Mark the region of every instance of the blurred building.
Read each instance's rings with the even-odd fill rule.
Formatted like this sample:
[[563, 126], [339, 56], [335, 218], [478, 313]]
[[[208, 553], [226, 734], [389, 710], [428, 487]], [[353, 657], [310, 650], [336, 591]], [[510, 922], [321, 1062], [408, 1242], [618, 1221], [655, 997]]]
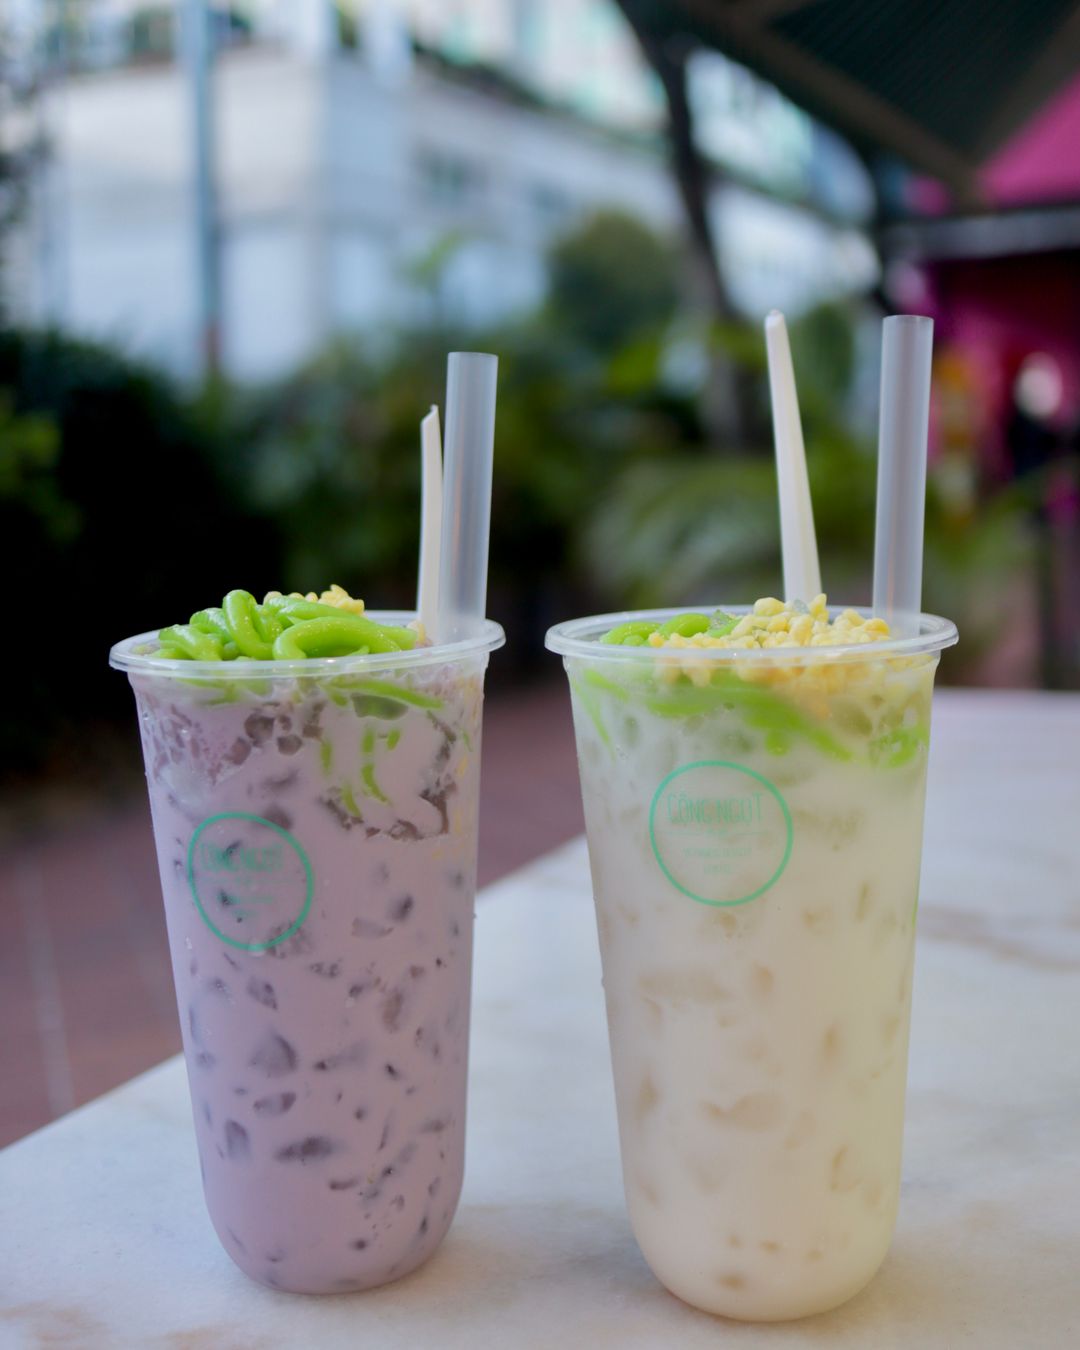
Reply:
[[[544, 256], [552, 240], [597, 207], [615, 205], [667, 233], [680, 228], [681, 209], [664, 160], [660, 98], [615, 7], [605, 0], [447, 0], [368, 0], [336, 7], [323, 0], [255, 0], [214, 11], [217, 50], [213, 75], [214, 245], [220, 274], [222, 360], [238, 379], [265, 379], [286, 371], [337, 332], [377, 333], [390, 324], [433, 317], [478, 326], [533, 306], [544, 293]], [[48, 21], [70, 11], [33, 0], [16, 0], [27, 35], [23, 50], [45, 70], [31, 114], [47, 152], [18, 246], [13, 305], [18, 317], [117, 342], [188, 376], [200, 368], [199, 252], [195, 228], [192, 98], [175, 5], [141, 6], [129, 0], [86, 0], [77, 27]], [[876, 277], [876, 257], [860, 227], [873, 205], [868, 182], [847, 148], [766, 86], [719, 56], [696, 58], [692, 84], [703, 148], [721, 170], [711, 207], [732, 298], [752, 315], [778, 304], [794, 312], [821, 298], [865, 289]]]

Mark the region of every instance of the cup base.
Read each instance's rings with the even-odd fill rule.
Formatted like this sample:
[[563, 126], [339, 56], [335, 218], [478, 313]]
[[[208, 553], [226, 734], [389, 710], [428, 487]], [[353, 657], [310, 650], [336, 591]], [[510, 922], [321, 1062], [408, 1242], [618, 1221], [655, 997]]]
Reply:
[[712, 1316], [732, 1321], [748, 1323], [776, 1323], [797, 1321], [831, 1312], [855, 1298], [871, 1283], [884, 1261], [884, 1253], [868, 1271], [864, 1269], [856, 1278], [821, 1289], [814, 1297], [807, 1293], [786, 1294], [781, 1290], [763, 1291], [760, 1297], [750, 1289], [717, 1290], [717, 1298], [703, 1297], [700, 1285], [692, 1289], [677, 1279], [666, 1279], [649, 1263], [654, 1275], [667, 1291], [687, 1305]]
[[436, 1255], [450, 1227], [449, 1222], [443, 1231], [437, 1234], [429, 1246], [386, 1267], [374, 1269], [367, 1274], [333, 1277], [325, 1279], [289, 1279], [279, 1275], [265, 1263], [247, 1262], [244, 1256], [230, 1249], [229, 1244], [222, 1242], [222, 1248], [243, 1274], [259, 1285], [275, 1292], [305, 1297], [320, 1297], [363, 1293], [396, 1283], [417, 1271]]

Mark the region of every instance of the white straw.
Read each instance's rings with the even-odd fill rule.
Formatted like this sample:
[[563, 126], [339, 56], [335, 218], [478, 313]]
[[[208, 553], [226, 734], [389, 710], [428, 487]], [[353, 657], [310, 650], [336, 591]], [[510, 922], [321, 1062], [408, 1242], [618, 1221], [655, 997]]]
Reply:
[[445, 416], [445, 457], [438, 635], [442, 643], [474, 636], [485, 616], [486, 606], [498, 358], [491, 354], [454, 351], [448, 358]]
[[442, 476], [442, 450], [438, 407], [433, 405], [421, 423], [422, 483], [421, 521], [417, 600], [417, 615], [430, 640], [438, 640], [437, 623], [439, 596], [439, 571], [441, 554], [442, 506], [443, 491]]
[[873, 613], [887, 620], [896, 636], [918, 635], [921, 598], [928, 430], [933, 332], [933, 320], [922, 316], [900, 315], [884, 320], [880, 406], [873, 598]]
[[774, 309], [765, 319], [765, 332], [777, 471], [785, 599], [809, 602], [821, 592], [821, 580], [805, 454], [790, 347], [784, 316]]

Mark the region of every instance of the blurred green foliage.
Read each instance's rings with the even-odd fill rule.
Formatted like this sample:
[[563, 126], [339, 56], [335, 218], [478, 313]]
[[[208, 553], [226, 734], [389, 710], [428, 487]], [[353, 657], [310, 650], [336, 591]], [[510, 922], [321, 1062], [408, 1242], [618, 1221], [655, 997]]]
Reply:
[[81, 513], [77, 505], [63, 497], [58, 484], [56, 471], [59, 458], [60, 440], [58, 428], [50, 417], [41, 415], [16, 416], [9, 392], [0, 393], [0, 512], [8, 502], [28, 519], [37, 521], [44, 538], [54, 544], [61, 545], [71, 540], [79, 531], [82, 521]]
[[579, 229], [555, 244], [549, 256], [548, 318], [563, 340], [597, 352], [613, 352], [644, 335], [653, 334], [672, 318], [679, 300], [678, 260], [669, 245], [636, 219], [621, 212], [611, 210], [598, 212]]
[[224, 579], [235, 577], [270, 586], [275, 575], [273, 529], [221, 492], [216, 464], [225, 458], [225, 447], [213, 447], [183, 398], [160, 376], [105, 349], [52, 334], [0, 333], [0, 563], [20, 594], [36, 607], [44, 603], [54, 625], [38, 632], [25, 625], [24, 657], [42, 657], [18, 684], [17, 716], [4, 718], [0, 732], [0, 763], [6, 773], [33, 764], [60, 742], [77, 751], [92, 722], [127, 710], [129, 698], [121, 680], [106, 668], [110, 642], [189, 613], [195, 599], [219, 597]]
[[[438, 315], [428, 328], [404, 331], [375, 347], [337, 341], [289, 378], [271, 388], [243, 393], [219, 387], [203, 398], [204, 424], [213, 428], [213, 442], [229, 449], [220, 470], [231, 494], [273, 524], [282, 545], [283, 587], [309, 589], [333, 580], [361, 589], [372, 604], [408, 606], [413, 602], [419, 523], [419, 418], [429, 405], [442, 402], [447, 350], [466, 347], [495, 351], [500, 357], [497, 456], [492, 505], [491, 594], [493, 612], [511, 628], [522, 665], [537, 655], [544, 625], [582, 593], [579, 577], [583, 526], [615, 476], [655, 441], [664, 443], [695, 415], [686, 398], [672, 399], [656, 381], [660, 336], [678, 301], [676, 263], [670, 248], [635, 221], [605, 213], [553, 250], [551, 290], [539, 313], [487, 334], [453, 332]], [[442, 274], [462, 240], [451, 237], [417, 261], [411, 277], [437, 300]]]
[[419, 531], [419, 418], [431, 403], [442, 403], [447, 349], [470, 344], [500, 353], [498, 455], [492, 509], [491, 592], [511, 609], [564, 568], [567, 547], [597, 471], [584, 425], [575, 425], [574, 373], [536, 332], [519, 329], [464, 342], [459, 334], [411, 332], [375, 353], [355, 344], [337, 343], [280, 385], [253, 393], [216, 396], [204, 403], [204, 421], [215, 427], [215, 443], [229, 450], [219, 469], [231, 492], [274, 527], [281, 546], [281, 586], [308, 590], [333, 580], [362, 591], [371, 604], [405, 607], [413, 603]]
[[[552, 253], [550, 294], [536, 313], [490, 333], [455, 334], [441, 319], [370, 346], [337, 341], [290, 377], [263, 389], [235, 389], [221, 381], [189, 397], [157, 374], [104, 349], [51, 334], [0, 333], [0, 530], [6, 565], [25, 589], [71, 604], [73, 626], [60, 661], [46, 662], [3, 732], [5, 764], [29, 763], [58, 738], [84, 735], [88, 720], [128, 708], [123, 681], [105, 668], [108, 644], [128, 634], [180, 619], [231, 589], [312, 589], [337, 580], [378, 606], [409, 606], [414, 592], [419, 516], [419, 419], [430, 403], [442, 403], [447, 350], [466, 346], [500, 353], [499, 405], [491, 549], [491, 608], [512, 637], [501, 668], [546, 669], [539, 647], [546, 624], [575, 611], [640, 605], [747, 601], [782, 587], [762, 336], [753, 325], [717, 325], [679, 303], [677, 258], [638, 223], [606, 213], [561, 242]], [[855, 311], [828, 306], [791, 325], [824, 575], [832, 600], [858, 603], [869, 596], [875, 467], [871, 445], [852, 431], [849, 404], [855, 364]], [[1000, 491], [973, 513], [957, 514], [931, 473], [927, 515], [926, 605], [961, 621], [965, 642], [951, 672], [966, 670], [1000, 627], [1000, 597], [1024, 556], [1023, 508]], [[719, 358], [735, 363], [752, 397], [741, 445], [713, 445], [702, 410], [711, 366]], [[418, 265], [433, 294], [455, 245], [450, 241]]]
[[[775, 476], [769, 431], [758, 429], [750, 445], [727, 451], [697, 443], [624, 471], [596, 509], [585, 537], [587, 566], [609, 597], [634, 607], [745, 602], [764, 594], [781, 594], [782, 582]], [[790, 326], [823, 579], [832, 603], [869, 604], [871, 590], [877, 459], [871, 439], [852, 431], [851, 390], [855, 369], [855, 313], [840, 305], [812, 310]], [[977, 677], [979, 665], [1001, 633], [1002, 598], [1032, 556], [1023, 502], [1015, 488], [987, 492], [975, 512], [957, 509], [944, 472], [932, 461], [928, 472], [923, 597], [924, 609], [954, 618], [963, 630], [962, 650], [951, 655], [945, 675], [953, 679]], [[757, 407], [765, 407], [768, 392], [762, 338], [756, 331], [729, 326], [711, 331], [707, 339], [738, 364], [755, 385]]]

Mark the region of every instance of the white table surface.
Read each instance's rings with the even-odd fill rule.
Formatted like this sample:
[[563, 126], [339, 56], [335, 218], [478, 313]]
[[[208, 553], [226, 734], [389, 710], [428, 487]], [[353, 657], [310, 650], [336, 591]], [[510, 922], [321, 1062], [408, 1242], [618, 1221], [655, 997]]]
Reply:
[[183, 1066], [175, 1059], [0, 1153], [0, 1346], [125, 1350], [267, 1350], [272, 1347], [518, 1348], [541, 1347], [839, 1347], [876, 1350], [1061, 1348], [1080, 1345], [1080, 697], [946, 693], [936, 707], [915, 993], [904, 1180], [897, 1236], [884, 1268], [865, 1292], [839, 1311], [795, 1324], [750, 1326], [715, 1319], [682, 1305], [654, 1280], [635, 1246], [624, 1214], [595, 937], [584, 846], [579, 840], [485, 891], [478, 912], [467, 1173], [461, 1207], [446, 1242], [426, 1267], [396, 1285], [354, 1296], [307, 1298], [277, 1294], [247, 1281], [221, 1250], [204, 1211]]

